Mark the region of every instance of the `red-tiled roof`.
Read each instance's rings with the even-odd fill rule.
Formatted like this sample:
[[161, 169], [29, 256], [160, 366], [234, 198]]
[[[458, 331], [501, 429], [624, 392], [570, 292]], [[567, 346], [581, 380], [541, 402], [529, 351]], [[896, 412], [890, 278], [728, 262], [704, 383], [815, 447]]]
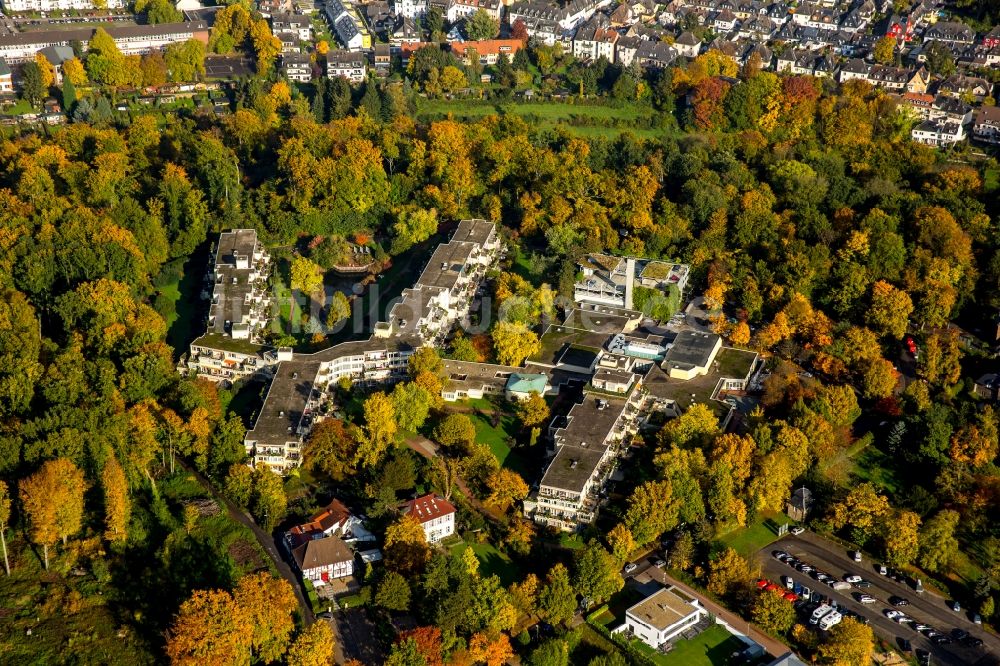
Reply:
[[464, 57], [468, 49], [475, 49], [479, 56], [506, 54], [511, 55], [515, 53], [520, 49], [524, 47], [524, 41], [516, 39], [497, 39], [493, 40], [489, 40], [458, 42], [451, 42], [448, 44], [457, 57]]
[[310, 522], [295, 526], [288, 530], [288, 534], [293, 546], [304, 542], [313, 538], [320, 533], [342, 524], [351, 516], [350, 510], [339, 500], [334, 499], [325, 507], [315, 514]]
[[406, 506], [406, 513], [412, 514], [421, 524], [431, 520], [455, 513], [456, 509], [451, 503], [433, 494], [429, 494], [410, 501]]

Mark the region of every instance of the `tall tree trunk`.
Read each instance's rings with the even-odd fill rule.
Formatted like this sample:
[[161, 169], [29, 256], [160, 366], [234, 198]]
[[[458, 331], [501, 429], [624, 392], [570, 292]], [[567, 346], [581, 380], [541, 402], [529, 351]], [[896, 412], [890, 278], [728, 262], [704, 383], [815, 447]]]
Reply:
[[10, 569], [7, 550], [5, 540], [4, 529], [0, 529], [0, 545], [2, 545], [6, 575], [10, 576]]
[[48, 568], [48, 554], [47, 545], [43, 544], [44, 566], [47, 571]]

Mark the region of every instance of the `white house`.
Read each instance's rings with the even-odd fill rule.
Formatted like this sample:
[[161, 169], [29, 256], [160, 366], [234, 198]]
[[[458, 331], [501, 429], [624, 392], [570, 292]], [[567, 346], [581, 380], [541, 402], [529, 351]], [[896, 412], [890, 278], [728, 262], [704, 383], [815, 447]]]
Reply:
[[327, 74], [328, 78], [344, 77], [352, 83], [360, 83], [365, 80], [367, 71], [367, 58], [365, 54], [357, 52], [331, 51], [327, 53]]
[[354, 555], [342, 539], [336, 536], [328, 536], [318, 539], [311, 539], [303, 543], [292, 550], [294, 563], [304, 579], [310, 580], [314, 586], [321, 586], [332, 580], [349, 576], [353, 574], [354, 566]]
[[911, 138], [915, 142], [933, 146], [949, 146], [964, 140], [966, 135], [964, 126], [960, 123], [940, 120], [927, 120], [914, 127], [911, 133]]
[[707, 612], [696, 600], [674, 586], [663, 588], [626, 610], [625, 624], [615, 629], [616, 632], [625, 631], [637, 637], [653, 649], [657, 649], [665, 643], [696, 624]]
[[428, 0], [395, 0], [394, 4], [395, 14], [409, 18], [416, 18], [424, 16], [427, 12], [428, 8]]
[[412, 515], [420, 522], [423, 528], [428, 542], [435, 543], [455, 533], [455, 507], [449, 502], [433, 494], [428, 494], [410, 501], [405, 506], [404, 513]]

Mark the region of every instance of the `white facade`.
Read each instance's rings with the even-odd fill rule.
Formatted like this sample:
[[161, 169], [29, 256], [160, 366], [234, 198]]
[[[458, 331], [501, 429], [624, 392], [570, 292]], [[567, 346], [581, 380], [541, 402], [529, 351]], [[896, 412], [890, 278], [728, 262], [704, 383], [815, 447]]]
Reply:
[[437, 542], [455, 533], [455, 513], [453, 512], [443, 516], [432, 519], [422, 524], [428, 542], [433, 543]]
[[625, 624], [614, 630], [628, 632], [641, 640], [651, 648], [656, 649], [698, 623], [707, 613], [696, 599], [673, 587], [659, 589], [660, 590], [627, 610]]
[[[68, 10], [95, 10], [95, 3], [91, 0], [4, 0], [2, 4], [5, 12], [16, 12], [33, 11], [46, 12]], [[126, 6], [124, 0], [106, 0], [105, 7], [109, 9], [120, 9]]]
[[[209, 32], [207, 24], [201, 21], [147, 26], [111, 26], [107, 30], [122, 53], [128, 55], [140, 55], [162, 49], [170, 44], [197, 38], [207, 43]], [[0, 57], [12, 63], [25, 62], [34, 59], [36, 53], [49, 46], [70, 46], [74, 40], [80, 41], [85, 49], [94, 32], [91, 28], [51, 30], [0, 36]]]
[[964, 140], [966, 136], [964, 125], [953, 122], [926, 121], [921, 123], [911, 131], [911, 137], [914, 142], [941, 147], [952, 145]]
[[428, 7], [428, 0], [396, 0], [394, 3], [395, 14], [410, 18], [418, 18], [423, 16], [427, 13]]

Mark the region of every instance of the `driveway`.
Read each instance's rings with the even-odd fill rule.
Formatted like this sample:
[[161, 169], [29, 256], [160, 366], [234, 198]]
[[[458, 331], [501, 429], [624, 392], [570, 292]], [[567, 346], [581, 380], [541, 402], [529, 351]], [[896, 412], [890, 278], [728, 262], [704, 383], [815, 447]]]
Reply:
[[[880, 575], [875, 568], [878, 563], [869, 562], [855, 563], [844, 547], [810, 532], [798, 536], [788, 535], [762, 549], [758, 554], [764, 577], [780, 584], [780, 576], [791, 576], [793, 580], [835, 600], [837, 604], [867, 617], [877, 635], [898, 648], [901, 637], [909, 640], [914, 649], [929, 650], [937, 663], [965, 666], [976, 664], [994, 664], [1000, 654], [1000, 639], [972, 623], [966, 612], [955, 613], [946, 605], [947, 599], [929, 590], [919, 594], [910, 586]], [[984, 641], [984, 645], [974, 649], [958, 642], [938, 647], [908, 624], [899, 624], [885, 617], [885, 611], [894, 608], [887, 600], [894, 596], [903, 597], [911, 602], [902, 611], [918, 623], [929, 625], [946, 635], [954, 628], [959, 628]], [[873, 587], [864, 589], [835, 590], [775, 559], [772, 554], [776, 550], [782, 550], [840, 580], [847, 575], [858, 575], [871, 582]], [[857, 601], [853, 595], [862, 591], [877, 599], [877, 603], [865, 605]], [[807, 603], [800, 606], [800, 612], [809, 614], [816, 605]]]

